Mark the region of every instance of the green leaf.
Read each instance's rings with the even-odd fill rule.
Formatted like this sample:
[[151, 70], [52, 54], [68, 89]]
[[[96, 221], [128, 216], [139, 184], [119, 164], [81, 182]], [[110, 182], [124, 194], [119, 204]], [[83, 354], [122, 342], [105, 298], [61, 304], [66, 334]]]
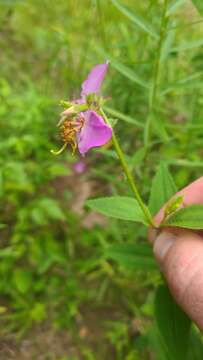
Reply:
[[173, 45], [175, 38], [176, 34], [175, 30], [173, 31], [168, 31], [168, 32], [165, 37], [163, 41], [163, 44], [161, 50], [161, 56], [160, 58], [161, 62], [164, 62], [166, 58], [167, 58], [171, 51], [171, 49]]
[[161, 163], [155, 176], [152, 182], [152, 186], [150, 195], [149, 206], [150, 211], [155, 215], [160, 209], [177, 191], [177, 189], [172, 177], [166, 165], [162, 163]]
[[184, 196], [182, 195], [178, 196], [176, 196], [169, 200], [169, 201], [166, 206], [164, 210], [164, 216], [165, 218], [175, 212], [179, 209], [180, 209], [180, 208], [183, 203]]
[[162, 90], [161, 94], [162, 96], [175, 90], [176, 91], [180, 89], [183, 90], [181, 89], [189, 88], [200, 87], [202, 86], [202, 82], [200, 78], [203, 77], [203, 72], [201, 71], [200, 71], [186, 77], [178, 80], [170, 84], [168, 84], [166, 88]]
[[143, 123], [142, 123], [134, 118], [133, 116], [133, 118], [130, 116], [122, 113], [117, 110], [111, 108], [107, 106], [104, 106], [104, 110], [109, 114], [114, 117], [120, 120], [122, 120], [126, 122], [137, 126], [141, 128], [145, 127], [144, 126]]
[[129, 163], [131, 167], [134, 167], [139, 164], [143, 161], [144, 161], [144, 159], [146, 155], [147, 151], [147, 147], [141, 147], [141, 148], [137, 150], [133, 156], [129, 159]]
[[170, 4], [170, 5], [167, 12], [167, 16], [169, 16], [173, 13], [181, 6], [185, 3], [186, 3], [186, 0], [176, 0], [171, 3], [173, 4]]
[[203, 358], [203, 343], [201, 339], [201, 335], [197, 328], [193, 327], [191, 333], [189, 347], [189, 352], [187, 360], [202, 360]]
[[202, 0], [192, 0], [193, 3], [195, 7], [196, 7], [200, 14], [201, 15], [203, 16], [203, 4]]
[[13, 247], [6, 247], [8, 248], [4, 248], [0, 249], [0, 259], [9, 258], [16, 258], [18, 256], [18, 252], [15, 250], [11, 248]]
[[146, 89], [149, 89], [149, 87], [148, 83], [135, 73], [135, 71], [130, 68], [122, 63], [121, 63], [112, 56], [111, 55], [111, 54], [105, 51], [101, 48], [97, 50], [99, 51], [99, 53], [105, 58], [109, 60], [112, 67], [113, 67], [121, 74], [133, 82], [137, 84]]
[[194, 204], [196, 205], [191, 205], [181, 209], [177, 211], [172, 215], [164, 222], [164, 226], [173, 226], [190, 229], [199, 230], [203, 229], [203, 205], [198, 205]]
[[136, 83], [141, 86], [147, 89], [149, 88], [148, 84], [135, 73], [132, 69], [125, 65], [117, 61], [111, 57], [108, 56], [109, 60], [110, 59], [112, 67], [114, 67], [117, 71], [130, 80], [135, 83]]
[[148, 115], [151, 116], [151, 122], [153, 125], [154, 131], [161, 140], [161, 141], [165, 142], [168, 142], [169, 138], [166, 130], [165, 125], [163, 118], [160, 118], [159, 116], [152, 113], [152, 114]]
[[38, 322], [42, 322], [41, 321], [45, 320], [47, 314], [46, 313], [46, 309], [45, 304], [44, 304], [37, 302], [33, 307], [31, 311], [31, 317], [34, 321]]
[[13, 274], [13, 281], [15, 286], [20, 293], [24, 294], [30, 289], [32, 282], [32, 274], [30, 271], [26, 271], [21, 269], [16, 269]]
[[135, 199], [128, 197], [114, 196], [116, 197], [107, 197], [89, 200], [86, 203], [87, 206], [94, 210], [107, 216], [119, 219], [131, 221], [140, 222], [147, 225], [146, 221], [137, 201]]
[[202, 39], [198, 39], [200, 40], [190, 41], [184, 42], [176, 47], [173, 47], [171, 50], [171, 51], [176, 52], [184, 51], [189, 50], [200, 47], [203, 45], [203, 41]]
[[65, 216], [62, 211], [57, 201], [51, 198], [43, 198], [42, 200], [41, 198], [40, 206], [49, 218], [56, 220], [65, 220]]
[[115, 261], [121, 266], [125, 267], [126, 269], [133, 270], [151, 270], [155, 269], [158, 270], [158, 267], [153, 257], [153, 255], [152, 248], [147, 244], [117, 244], [115, 245], [109, 246], [105, 252], [105, 257], [106, 257]]
[[156, 39], [160, 38], [159, 37], [158, 35], [151, 24], [150, 23], [146, 21], [146, 19], [137, 14], [133, 13], [131, 9], [128, 8], [116, 0], [111, 0], [115, 7], [125, 16], [133, 23], [136, 25], [148, 34]]
[[174, 301], [166, 285], [162, 285], [156, 290], [155, 301], [155, 314], [157, 325], [159, 331], [160, 339], [164, 342], [165, 348], [166, 358], [171, 360], [175, 360], [186, 359], [189, 347], [189, 342], [191, 326], [191, 321], [178, 305]]

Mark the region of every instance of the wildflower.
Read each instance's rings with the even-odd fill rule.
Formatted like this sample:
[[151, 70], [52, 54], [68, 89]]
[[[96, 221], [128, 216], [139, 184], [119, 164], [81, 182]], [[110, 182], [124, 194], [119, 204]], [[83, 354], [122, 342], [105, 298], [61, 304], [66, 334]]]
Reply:
[[87, 167], [85, 162], [82, 160], [78, 161], [73, 165], [73, 167], [74, 171], [78, 174], [83, 174], [86, 170]]
[[83, 82], [81, 92], [81, 97], [71, 102], [63, 102], [63, 106], [68, 107], [62, 112], [60, 120], [58, 124], [61, 133], [61, 137], [64, 143], [63, 147], [58, 152], [52, 151], [52, 153], [57, 154], [61, 153], [69, 143], [72, 146], [73, 153], [77, 147], [81, 155], [87, 154], [87, 151], [94, 147], [98, 147], [107, 143], [112, 138], [112, 129], [104, 120], [100, 113], [100, 106], [102, 99], [99, 95], [101, 86], [108, 68], [108, 63], [104, 64], [99, 64], [94, 67], [89, 74], [86, 80]]

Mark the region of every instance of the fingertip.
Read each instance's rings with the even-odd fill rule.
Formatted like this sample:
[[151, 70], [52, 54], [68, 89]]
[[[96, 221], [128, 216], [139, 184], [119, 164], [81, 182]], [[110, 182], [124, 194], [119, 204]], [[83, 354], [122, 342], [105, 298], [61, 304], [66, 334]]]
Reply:
[[154, 254], [158, 262], [161, 263], [163, 262], [167, 254], [177, 238], [175, 234], [172, 233], [167, 231], [164, 231], [158, 235], [154, 242], [154, 246], [153, 251], [154, 249]]
[[151, 244], [153, 244], [158, 235], [159, 231], [158, 229], [154, 228], [150, 227], [152, 228], [149, 228], [148, 233], [148, 239]]
[[191, 231], [187, 231], [183, 230], [183, 231], [172, 235], [172, 234], [165, 231], [160, 234], [154, 242], [154, 252], [171, 291], [177, 302], [203, 331], [203, 239], [197, 234]]

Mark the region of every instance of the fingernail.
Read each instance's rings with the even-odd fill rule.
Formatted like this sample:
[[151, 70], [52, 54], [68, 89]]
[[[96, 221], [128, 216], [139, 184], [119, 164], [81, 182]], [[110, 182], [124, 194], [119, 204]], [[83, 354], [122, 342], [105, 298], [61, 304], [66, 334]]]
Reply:
[[155, 243], [154, 242], [156, 239], [158, 235], [159, 231], [159, 230], [154, 228], [150, 228], [149, 233], [149, 240], [151, 243]]
[[176, 237], [173, 233], [167, 232], [162, 232], [156, 239], [154, 245], [154, 253], [157, 260], [161, 262], [163, 261], [169, 250], [174, 242], [176, 238]]

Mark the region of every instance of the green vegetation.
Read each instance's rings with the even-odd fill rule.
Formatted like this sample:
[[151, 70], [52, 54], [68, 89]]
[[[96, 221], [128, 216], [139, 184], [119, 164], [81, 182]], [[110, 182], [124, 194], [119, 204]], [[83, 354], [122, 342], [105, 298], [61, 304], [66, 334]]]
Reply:
[[[109, 98], [105, 109], [109, 116], [117, 119], [115, 131], [127, 156], [127, 161], [138, 182], [138, 186], [147, 200], [153, 187], [152, 178], [159, 167], [158, 178], [162, 173], [162, 163], [168, 166], [178, 189], [202, 175], [203, 103], [203, 47], [203, 12], [201, 1], [173, 0], [135, 0], [0, 0], [0, 45], [1, 49], [0, 66], [0, 224], [0, 358], [8, 360], [12, 351], [15, 359], [84, 360], [149, 360], [155, 352], [157, 360], [164, 359], [154, 318], [154, 306], [155, 290], [162, 281], [150, 247], [146, 242], [147, 234], [143, 227], [132, 222], [107, 218], [94, 212], [98, 204], [92, 201], [92, 211], [84, 205], [89, 198], [109, 196], [132, 196], [114, 152], [110, 145], [101, 149], [91, 151], [84, 159], [86, 170], [81, 174], [77, 174], [73, 167], [81, 157], [66, 151], [58, 157], [51, 155], [50, 149], [57, 148], [60, 142], [56, 126], [61, 109], [59, 103], [61, 99], [67, 100], [78, 96], [80, 85], [93, 65], [110, 59], [110, 68], [104, 86], [104, 94]], [[168, 175], [167, 180], [168, 200], [176, 186]], [[156, 199], [152, 195], [149, 208], [156, 213]], [[126, 216], [129, 220], [138, 214], [128, 212]], [[155, 303], [164, 298], [165, 294], [160, 292]], [[161, 200], [167, 199], [159, 190]], [[26, 351], [24, 347], [26, 340], [29, 345]], [[194, 359], [202, 359], [202, 354]]]

